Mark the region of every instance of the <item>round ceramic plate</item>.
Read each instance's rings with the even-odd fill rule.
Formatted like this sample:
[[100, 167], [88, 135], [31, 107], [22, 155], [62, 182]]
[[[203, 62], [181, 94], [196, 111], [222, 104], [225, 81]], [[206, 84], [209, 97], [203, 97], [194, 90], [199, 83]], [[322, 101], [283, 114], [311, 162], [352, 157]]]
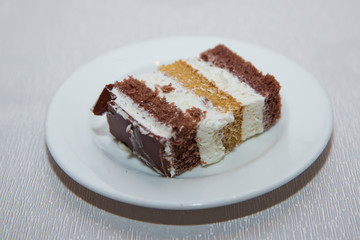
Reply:
[[[138, 43], [118, 49], [96, 59], [80, 69], [67, 80], [55, 95], [49, 108], [46, 123], [46, 143], [53, 157], [60, 167], [73, 179], [87, 188], [104, 196], [127, 203], [146, 207], [166, 209], [196, 209], [222, 206], [250, 199], [268, 192], [286, 183], [301, 173], [315, 161], [321, 153], [329, 140], [332, 130], [332, 112], [329, 100], [324, 90], [308, 72], [290, 60], [272, 51], [249, 43], [214, 37], [174, 37]], [[173, 179], [162, 177], [133, 157], [116, 143], [108, 131], [105, 118], [92, 116], [91, 109], [105, 85], [128, 75], [150, 72], [156, 69], [157, 65], [195, 56], [221, 42], [263, 71], [274, 75], [282, 86], [281, 94], [283, 103], [282, 118], [275, 126], [268, 131], [247, 141], [230, 153], [221, 162], [208, 167], [199, 167]]]

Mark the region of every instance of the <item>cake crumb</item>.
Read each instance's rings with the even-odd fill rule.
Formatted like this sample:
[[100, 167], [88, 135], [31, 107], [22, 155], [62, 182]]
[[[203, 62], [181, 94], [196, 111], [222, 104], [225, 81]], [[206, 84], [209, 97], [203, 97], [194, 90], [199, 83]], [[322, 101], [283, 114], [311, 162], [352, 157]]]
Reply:
[[172, 86], [171, 82], [170, 84], [162, 86], [163, 87], [160, 87], [163, 93], [168, 93], [176, 89], [173, 87]]

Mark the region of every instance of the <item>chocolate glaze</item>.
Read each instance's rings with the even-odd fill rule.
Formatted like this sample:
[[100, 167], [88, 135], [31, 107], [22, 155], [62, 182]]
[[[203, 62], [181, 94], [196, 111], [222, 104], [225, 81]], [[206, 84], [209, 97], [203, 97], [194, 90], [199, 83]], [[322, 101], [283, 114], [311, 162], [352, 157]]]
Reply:
[[93, 108], [93, 113], [96, 115], [100, 115], [104, 114], [107, 110], [108, 108], [108, 104], [110, 101], [115, 99], [116, 97], [115, 95], [111, 93], [111, 91], [114, 85], [112, 84], [108, 84], [110, 85], [106, 85], [99, 97], [96, 103]]
[[281, 98], [279, 93], [281, 86], [272, 75], [268, 74], [264, 75], [249, 62], [246, 61], [235, 53], [223, 45], [217, 45], [216, 47], [201, 53], [200, 58], [204, 61], [208, 62], [216, 66], [227, 70], [241, 81], [245, 82], [249, 85], [259, 94], [265, 97], [265, 104], [263, 114], [263, 125], [265, 130], [266, 130], [276, 123], [281, 118]]
[[107, 118], [109, 125], [110, 133], [118, 140], [125, 144], [129, 149], [149, 166], [154, 169], [160, 170], [166, 176], [170, 176], [168, 169], [168, 163], [166, 159], [164, 159], [164, 144], [166, 139], [160, 137], [152, 134], [142, 134], [140, 129], [141, 127], [135, 120], [130, 117], [126, 119], [117, 112], [111, 105], [109, 108], [109, 112], [107, 112]]

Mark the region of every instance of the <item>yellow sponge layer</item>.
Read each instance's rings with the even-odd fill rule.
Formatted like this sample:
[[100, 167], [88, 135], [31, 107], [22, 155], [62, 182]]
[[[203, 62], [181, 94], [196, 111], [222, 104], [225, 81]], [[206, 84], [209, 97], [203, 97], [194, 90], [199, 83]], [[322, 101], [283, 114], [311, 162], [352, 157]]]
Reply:
[[219, 111], [224, 112], [232, 111], [235, 119], [231, 124], [229, 124], [222, 129], [222, 134], [223, 136], [222, 141], [224, 146], [227, 150], [231, 150], [235, 146], [241, 143], [241, 128], [242, 118], [244, 107], [233, 97], [227, 93], [217, 88], [217, 87], [214, 83], [210, 81], [190, 65], [184, 61], [180, 60], [168, 65], [163, 65], [159, 67], [159, 71], [163, 72], [166, 75], [178, 81], [184, 87], [190, 90], [199, 96], [204, 97], [213, 103], [214, 105]]
[[191, 65], [188, 64], [184, 61], [180, 60], [168, 65], [159, 66], [159, 70], [166, 75], [174, 78], [181, 83], [184, 87], [189, 89], [199, 96], [205, 97], [213, 103], [216, 107], [220, 107], [225, 112], [233, 110], [238, 108], [242, 105], [235, 100], [235, 98], [223, 91], [217, 88], [215, 84], [209, 81], [201, 74], [197, 70], [193, 69]]

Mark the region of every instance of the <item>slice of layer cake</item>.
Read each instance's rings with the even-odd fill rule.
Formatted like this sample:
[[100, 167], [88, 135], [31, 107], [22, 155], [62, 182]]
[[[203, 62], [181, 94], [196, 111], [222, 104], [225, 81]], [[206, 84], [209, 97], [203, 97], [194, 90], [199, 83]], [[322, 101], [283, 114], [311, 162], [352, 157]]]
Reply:
[[94, 115], [101, 115], [106, 113], [111, 134], [119, 141], [124, 144], [137, 156], [149, 166], [164, 176], [173, 177], [191, 169], [201, 164], [206, 165], [218, 162], [231, 150], [245, 140], [268, 129], [278, 121], [281, 112], [280, 85], [272, 75], [264, 75], [252, 65], [221, 44], [203, 53], [198, 58], [180, 60], [168, 65], [160, 66], [157, 71], [128, 78], [116, 82], [105, 87], [93, 109]]

